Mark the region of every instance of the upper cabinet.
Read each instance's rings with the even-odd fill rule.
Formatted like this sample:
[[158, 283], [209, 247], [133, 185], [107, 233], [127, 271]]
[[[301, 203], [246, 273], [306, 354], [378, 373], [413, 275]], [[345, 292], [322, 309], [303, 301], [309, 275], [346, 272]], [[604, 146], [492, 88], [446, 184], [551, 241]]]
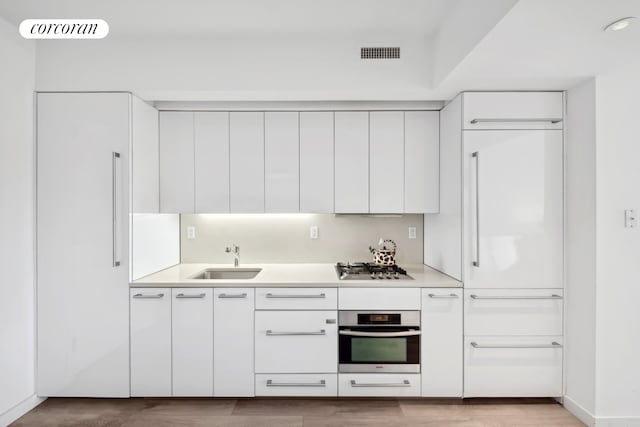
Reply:
[[264, 144], [265, 156], [264, 160], [265, 174], [265, 211], [273, 213], [299, 212], [299, 112], [266, 112], [265, 116], [264, 131]]
[[196, 112], [194, 116], [194, 148], [195, 212], [200, 213], [228, 213], [230, 209], [230, 200], [229, 181], [230, 177], [229, 156], [229, 122], [230, 118], [228, 112]]
[[463, 100], [463, 126], [464, 130], [485, 129], [563, 129], [563, 92], [465, 92]]
[[335, 112], [335, 157], [334, 161], [335, 173], [335, 213], [358, 213], [369, 212], [369, 112]]
[[264, 138], [264, 112], [230, 112], [230, 210], [234, 213], [257, 213], [265, 211]]
[[[160, 112], [160, 141], [159, 158], [160, 213], [295, 213], [437, 213], [439, 208], [438, 176], [439, 172], [439, 112], [435, 111], [243, 112]], [[139, 161], [149, 165], [142, 171], [147, 175], [153, 175], [153, 152], [141, 152]], [[153, 199], [145, 203], [153, 208]]]
[[334, 213], [334, 112], [300, 112], [300, 211], [312, 213]]
[[370, 213], [404, 213], [404, 112], [370, 112], [370, 150], [369, 154], [370, 172], [369, 182], [370, 186]]
[[160, 178], [160, 213], [193, 213], [195, 208], [194, 199], [194, 112], [160, 112]]

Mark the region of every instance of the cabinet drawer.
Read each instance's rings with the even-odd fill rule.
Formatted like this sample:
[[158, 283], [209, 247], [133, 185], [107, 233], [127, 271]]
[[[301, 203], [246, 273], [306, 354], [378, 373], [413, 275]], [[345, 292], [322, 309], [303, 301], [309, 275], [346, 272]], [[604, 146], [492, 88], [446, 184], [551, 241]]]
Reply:
[[342, 310], [357, 310], [361, 309], [368, 310], [420, 310], [421, 302], [421, 292], [420, 288], [390, 288], [343, 288], [339, 289], [339, 308]]
[[562, 361], [563, 357], [562, 338], [557, 336], [535, 337], [495, 337], [481, 336], [465, 338], [464, 397], [556, 397], [562, 395]]
[[338, 374], [338, 392], [340, 396], [420, 396], [420, 374]]
[[255, 384], [256, 396], [337, 396], [337, 374], [258, 374], [255, 378]]
[[464, 290], [465, 300], [464, 309], [465, 335], [562, 335], [563, 289], [492, 289]]
[[337, 311], [255, 311], [255, 350], [256, 358], [255, 363], [256, 373], [303, 373], [307, 372], [322, 373], [337, 373]]
[[464, 113], [464, 130], [479, 129], [563, 129], [563, 94], [559, 92], [466, 92], [463, 96]]
[[256, 288], [256, 309], [279, 310], [311, 310], [315, 309], [322, 310], [335, 310], [337, 307], [337, 288]]

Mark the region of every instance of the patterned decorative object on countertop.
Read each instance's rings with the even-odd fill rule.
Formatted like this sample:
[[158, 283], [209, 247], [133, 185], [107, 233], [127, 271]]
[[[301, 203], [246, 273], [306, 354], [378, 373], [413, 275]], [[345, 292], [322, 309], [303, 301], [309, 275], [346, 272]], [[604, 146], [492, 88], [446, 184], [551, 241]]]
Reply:
[[378, 245], [382, 245], [385, 243], [390, 243], [393, 245], [393, 249], [388, 249], [385, 245], [380, 249], [376, 249], [370, 246], [369, 249], [373, 255], [373, 259], [374, 263], [378, 265], [391, 266], [395, 265], [395, 257], [397, 249], [397, 245], [393, 240], [387, 239], [384, 240], [381, 238], [378, 243]]

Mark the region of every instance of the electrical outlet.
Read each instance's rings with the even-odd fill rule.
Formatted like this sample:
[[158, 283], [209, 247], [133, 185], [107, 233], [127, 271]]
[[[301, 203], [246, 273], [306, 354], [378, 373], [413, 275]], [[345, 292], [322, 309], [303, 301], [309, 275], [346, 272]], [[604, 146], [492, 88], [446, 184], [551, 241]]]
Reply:
[[637, 213], [635, 209], [627, 209], [629, 210], [625, 210], [625, 228], [637, 228], [638, 226], [638, 220]]
[[187, 238], [188, 240], [192, 240], [196, 238], [195, 227], [193, 226], [188, 226], [186, 229], [187, 234]]
[[311, 226], [310, 229], [310, 238], [313, 239], [318, 239], [319, 237], [319, 227], [317, 226]]
[[416, 239], [417, 237], [417, 231], [416, 227], [408, 227], [408, 238], [411, 239]]

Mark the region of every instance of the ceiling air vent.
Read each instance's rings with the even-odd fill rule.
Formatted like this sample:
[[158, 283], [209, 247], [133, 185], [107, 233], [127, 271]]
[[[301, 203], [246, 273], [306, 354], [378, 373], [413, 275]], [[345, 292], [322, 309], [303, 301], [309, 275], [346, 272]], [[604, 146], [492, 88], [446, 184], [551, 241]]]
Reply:
[[361, 47], [361, 59], [400, 59], [400, 47]]

